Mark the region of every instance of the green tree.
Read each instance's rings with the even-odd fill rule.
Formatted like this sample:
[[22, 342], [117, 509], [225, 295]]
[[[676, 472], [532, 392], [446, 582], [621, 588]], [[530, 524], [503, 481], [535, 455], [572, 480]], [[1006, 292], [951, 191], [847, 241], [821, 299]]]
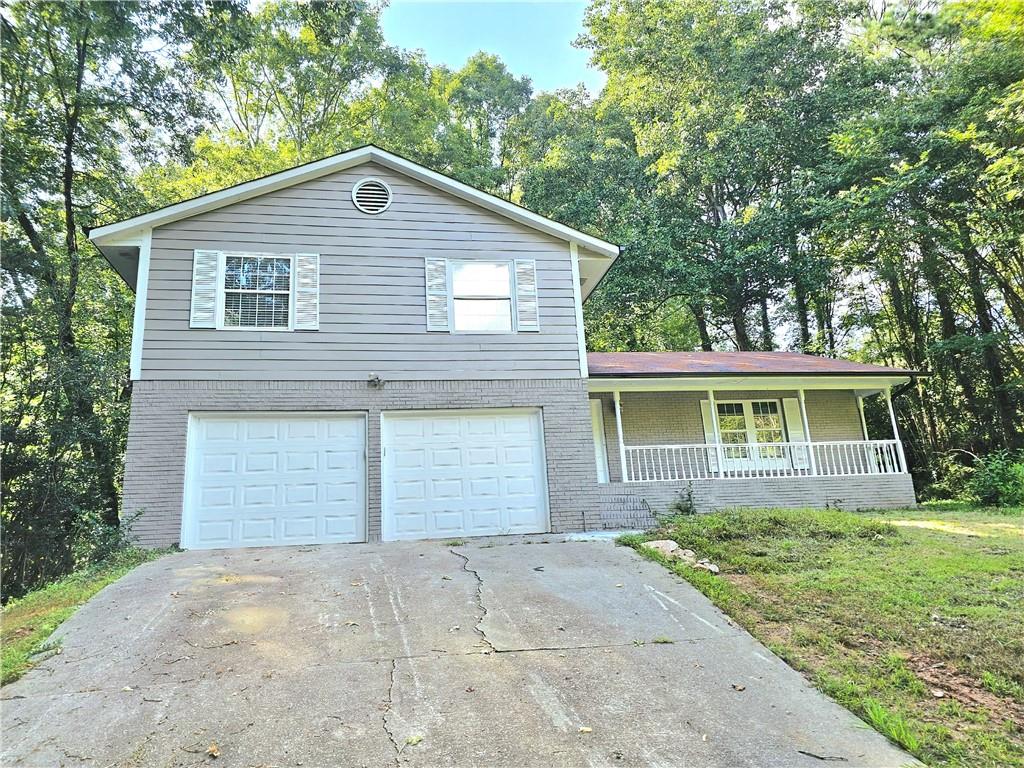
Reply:
[[[126, 367], [130, 297], [112, 272], [100, 266], [98, 254], [82, 244], [81, 227], [91, 224], [95, 215], [134, 208], [141, 200], [130, 183], [129, 164], [150, 161], [158, 150], [180, 150], [206, 110], [202, 95], [207, 62], [231, 48], [222, 33], [239, 8], [227, 3], [214, 6], [184, 1], [163, 3], [15, 2], [2, 8], [3, 143], [2, 214], [5, 345], [3, 351], [3, 580], [5, 597], [65, 571], [74, 564], [76, 536], [91, 519], [114, 528], [118, 522], [118, 472], [126, 420]], [[176, 126], [168, 147], [164, 126]], [[153, 40], [164, 43], [158, 54]]]

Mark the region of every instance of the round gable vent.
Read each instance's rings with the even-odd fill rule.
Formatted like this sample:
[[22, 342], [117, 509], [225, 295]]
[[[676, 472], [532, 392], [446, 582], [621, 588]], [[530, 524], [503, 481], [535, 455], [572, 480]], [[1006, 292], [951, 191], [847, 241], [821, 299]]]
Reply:
[[352, 191], [352, 198], [355, 205], [360, 211], [369, 214], [379, 214], [387, 210], [392, 201], [392, 191], [386, 183], [378, 179], [367, 178], [361, 180], [354, 185]]

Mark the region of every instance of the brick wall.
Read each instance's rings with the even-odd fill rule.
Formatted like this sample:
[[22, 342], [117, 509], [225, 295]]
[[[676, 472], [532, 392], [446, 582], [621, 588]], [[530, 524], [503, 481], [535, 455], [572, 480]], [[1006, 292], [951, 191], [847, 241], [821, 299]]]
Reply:
[[599, 500], [602, 524], [605, 529], [643, 529], [655, 524], [654, 514], [663, 514], [679, 496], [690, 491], [697, 512], [736, 508], [806, 508], [873, 509], [911, 507], [917, 503], [910, 474], [889, 475], [830, 477], [809, 477], [697, 480], [690, 482], [642, 483], [610, 483], [600, 485]]
[[[623, 392], [621, 399], [624, 440], [627, 445], [696, 444], [705, 442], [699, 401], [708, 397], [704, 392]], [[860, 418], [854, 393], [847, 390], [807, 390], [805, 394], [811, 440], [815, 442], [863, 439]], [[610, 480], [622, 481], [613, 401], [610, 392], [593, 396], [601, 398]], [[752, 391], [716, 391], [717, 400], [741, 400], [797, 398], [797, 391], [778, 390]], [[871, 437], [883, 440], [891, 436], [887, 434]]]
[[580, 380], [549, 380], [461, 381], [388, 381], [382, 389], [371, 389], [364, 381], [294, 382], [138, 381], [134, 384], [124, 477], [123, 514], [141, 513], [132, 530], [141, 545], [166, 546], [179, 541], [183, 498], [187, 425], [189, 411], [346, 411], [367, 413], [368, 539], [379, 540], [381, 527], [380, 414], [385, 410], [508, 407], [537, 407], [542, 408], [552, 531], [559, 532], [601, 528], [597, 480], [585, 383]]

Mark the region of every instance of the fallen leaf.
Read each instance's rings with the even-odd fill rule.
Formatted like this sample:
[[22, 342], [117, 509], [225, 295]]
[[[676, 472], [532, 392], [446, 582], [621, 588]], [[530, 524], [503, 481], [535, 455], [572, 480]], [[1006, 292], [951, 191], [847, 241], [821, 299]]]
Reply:
[[614, 587], [618, 588], [622, 588], [624, 585], [622, 583], [618, 583], [614, 585], [616, 586]]
[[943, 690], [937, 689], [932, 689], [931, 692], [934, 698], [942, 698], [946, 696]]
[[360, 626], [358, 622], [352, 621], [350, 620], [345, 622], [346, 626], [350, 626], [353, 627]]
[[469, 686], [464, 690], [468, 693], [471, 693], [475, 691], [475, 689], [473, 686]]
[[734, 683], [733, 685], [732, 683], [732, 688], [737, 691], [744, 691], [746, 686], [742, 684], [738, 684]]
[[133, 688], [129, 686], [126, 686], [122, 688], [123, 693], [124, 692], [132, 692], [133, 690]]
[[579, 733], [581, 734], [585, 734], [593, 732], [591, 727], [584, 726], [580, 726], [582, 727], [579, 727]]
[[219, 757], [220, 753], [219, 747], [215, 742], [211, 742], [211, 743], [206, 752], [211, 758], [215, 758]]
[[414, 735], [407, 737], [405, 743], [410, 746], [414, 746], [418, 744], [422, 741], [423, 737], [420, 735]]
[[356, 587], [360, 587], [364, 585], [364, 582], [354, 581], [352, 583], [351, 581], [351, 586]]
[[451, 580], [451, 577], [447, 575], [443, 575], [441, 578], [443, 579], [441, 580]]

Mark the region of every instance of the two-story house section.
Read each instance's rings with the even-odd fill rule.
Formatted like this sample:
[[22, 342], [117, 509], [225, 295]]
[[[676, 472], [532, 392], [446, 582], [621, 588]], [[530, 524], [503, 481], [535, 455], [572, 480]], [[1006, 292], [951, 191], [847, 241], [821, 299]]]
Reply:
[[[89, 236], [137, 294], [131, 355], [132, 401], [121, 512], [135, 517], [133, 534], [144, 545], [201, 548], [434, 538], [645, 527], [680, 498], [697, 511], [734, 507], [901, 507], [916, 501], [892, 401], [918, 372], [786, 352], [586, 353], [581, 304], [616, 260], [617, 246], [525, 210], [371, 145], [92, 230]], [[869, 435], [864, 399], [882, 397], [891, 425], [880, 435]]]
[[133, 533], [143, 544], [202, 548], [408, 539], [577, 530], [595, 526], [584, 518], [597, 511], [598, 493], [581, 303], [615, 260], [619, 248], [370, 145], [92, 230], [89, 236], [136, 293], [131, 363], [133, 390], [123, 489], [123, 514], [138, 514]]

